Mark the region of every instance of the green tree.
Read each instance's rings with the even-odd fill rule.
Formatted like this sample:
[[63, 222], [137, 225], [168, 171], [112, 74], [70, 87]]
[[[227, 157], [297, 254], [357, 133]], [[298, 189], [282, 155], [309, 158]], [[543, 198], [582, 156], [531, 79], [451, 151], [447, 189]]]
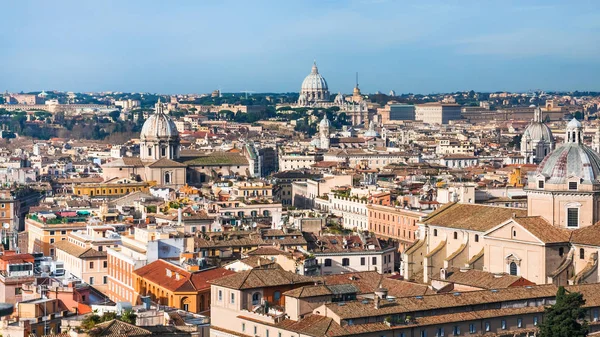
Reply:
[[87, 316], [82, 320], [81, 327], [84, 329], [88, 330], [92, 329], [95, 325], [101, 322], [101, 318], [97, 313], [97, 311], [94, 311], [93, 313]]
[[558, 290], [556, 298], [556, 303], [550, 307], [546, 309], [543, 322], [540, 326], [540, 337], [584, 337], [588, 335], [589, 331], [588, 325], [585, 319], [586, 311], [583, 307], [585, 300], [582, 294], [577, 292], [568, 292], [561, 286]]
[[120, 111], [116, 110], [109, 112], [109, 115], [115, 123], [116, 122], [119, 120], [120, 115]]
[[121, 321], [131, 324], [135, 325], [136, 323], [137, 315], [131, 310], [127, 310], [125, 311], [124, 311], [120, 318]]

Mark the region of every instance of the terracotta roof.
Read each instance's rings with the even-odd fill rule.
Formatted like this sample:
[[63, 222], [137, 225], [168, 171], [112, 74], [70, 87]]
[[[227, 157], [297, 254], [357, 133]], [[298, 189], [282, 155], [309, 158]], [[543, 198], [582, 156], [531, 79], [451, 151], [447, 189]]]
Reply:
[[263, 258], [259, 256], [251, 256], [240, 260], [239, 261], [244, 263], [249, 266], [253, 268], [270, 265], [276, 264], [275, 262], [270, 260], [270, 259]]
[[[502, 274], [496, 274], [474, 269], [461, 270], [460, 268], [448, 268], [446, 274], [446, 278], [444, 281], [457, 284], [470, 286], [483, 289], [498, 289], [511, 287], [516, 284], [521, 285], [533, 285], [533, 283], [519, 276], [515, 276], [504, 273]], [[441, 280], [438, 275], [434, 275], [432, 278], [437, 280]]]
[[489, 230], [509, 219], [514, 215], [522, 217], [527, 216], [527, 211], [522, 209], [500, 207], [469, 204], [452, 203], [437, 210], [431, 214], [425, 219], [424, 223], [430, 225], [451, 228], [471, 230], [484, 232]]
[[155, 168], [165, 168], [182, 167], [186, 167], [186, 165], [169, 159], [167, 158], [162, 158], [148, 165], [148, 167]]
[[97, 324], [94, 326], [93, 330], [96, 331], [95, 336], [110, 337], [116, 337], [139, 336], [148, 336], [153, 335], [151, 331], [144, 329], [132, 324], [127, 323], [117, 320], [109, 321]]
[[571, 242], [577, 244], [589, 245], [594, 246], [600, 246], [600, 222], [597, 222], [596, 224], [573, 231], [571, 238]]
[[191, 292], [198, 291], [210, 288], [209, 281], [229, 275], [235, 274], [235, 272], [220, 268], [210, 269], [192, 273], [176, 265], [163, 260], [158, 260], [149, 264], [134, 271], [133, 273], [146, 280], [154, 283], [173, 292]]
[[283, 295], [296, 298], [307, 298], [312, 297], [333, 295], [344, 294], [359, 294], [359, 289], [355, 286], [351, 284], [341, 284], [337, 285], [312, 285], [300, 287], [286, 292]]
[[388, 289], [388, 295], [396, 297], [406, 297], [422, 295], [434, 293], [427, 285], [419, 284], [402, 280], [400, 280], [388, 277], [375, 271], [370, 271], [366, 272], [360, 272], [328, 275], [322, 277], [324, 284], [328, 285], [351, 284], [355, 286], [359, 289], [359, 294], [371, 294], [378, 288], [384, 288]]
[[73, 243], [69, 242], [65, 240], [60, 240], [62, 241], [55, 242], [54, 245], [55, 248], [63, 251], [72, 256], [80, 258], [98, 258], [107, 257], [107, 251], [99, 251], [93, 248], [87, 248], [81, 247]]
[[279, 269], [272, 268], [268, 269], [260, 269], [256, 268], [225, 277], [219, 278], [211, 281], [208, 283], [228, 288], [241, 290], [242, 289], [248, 289], [296, 284], [300, 285], [313, 283], [315, 279]]
[[568, 230], [559, 228], [552, 225], [540, 216], [530, 216], [526, 217], [518, 217], [513, 220], [516, 222], [540, 240], [545, 243], [556, 243], [569, 242], [570, 238], [572, 232]]
[[255, 255], [291, 255], [291, 254], [285, 251], [283, 251], [273, 247], [259, 247], [255, 249], [246, 253], [246, 255], [252, 256]]

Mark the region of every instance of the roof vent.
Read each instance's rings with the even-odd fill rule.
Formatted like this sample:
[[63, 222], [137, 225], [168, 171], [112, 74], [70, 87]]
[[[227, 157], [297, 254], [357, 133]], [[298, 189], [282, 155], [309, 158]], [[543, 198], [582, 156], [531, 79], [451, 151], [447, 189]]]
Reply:
[[528, 289], [532, 289], [533, 287], [529, 285], [524, 288]]
[[491, 289], [492, 294], [493, 293], [497, 293], [499, 291], [496, 289]]

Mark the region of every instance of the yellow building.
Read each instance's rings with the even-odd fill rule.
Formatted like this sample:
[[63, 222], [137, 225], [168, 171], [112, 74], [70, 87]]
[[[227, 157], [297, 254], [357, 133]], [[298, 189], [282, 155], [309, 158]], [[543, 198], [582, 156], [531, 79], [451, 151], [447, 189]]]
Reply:
[[92, 197], [96, 196], [101, 197], [120, 197], [136, 191], [148, 192], [149, 188], [156, 185], [156, 181], [144, 182], [140, 182], [125, 178], [114, 178], [101, 183], [87, 183], [75, 185], [73, 187], [73, 193], [78, 196], [83, 196], [83, 195]]
[[67, 240], [69, 234], [73, 231], [86, 229], [86, 222], [63, 222], [54, 216], [50, 217], [39, 217], [35, 214], [28, 217], [25, 221], [25, 228], [28, 233], [28, 247], [27, 249], [29, 253], [36, 252], [42, 252], [46, 256], [55, 256], [56, 252], [54, 244], [60, 241]]

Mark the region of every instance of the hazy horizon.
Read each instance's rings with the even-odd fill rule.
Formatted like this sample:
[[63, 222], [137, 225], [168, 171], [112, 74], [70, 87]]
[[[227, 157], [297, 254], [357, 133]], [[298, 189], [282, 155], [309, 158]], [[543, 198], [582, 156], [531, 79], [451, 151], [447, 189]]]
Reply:
[[315, 59], [333, 94], [353, 91], [356, 71], [360, 74], [360, 88], [364, 93], [387, 92], [428, 94], [472, 90], [484, 92], [541, 90], [550, 91], [600, 91], [600, 19], [600, 4], [592, 1], [505, 1], [483, 2], [477, 1], [412, 3], [380, 0], [328, 1], [309, 0], [300, 2], [268, 1], [245, 2], [233, 1], [211, 2], [183, 1], [129, 1], [81, 2], [69, 0], [48, 2], [36, 1], [9, 2], [2, 5], [6, 15], [0, 23], [0, 90], [23, 91], [56, 90], [82, 92], [112, 91], [162, 93], [205, 93], [217, 89], [233, 93], [244, 90], [279, 93], [298, 92]]

